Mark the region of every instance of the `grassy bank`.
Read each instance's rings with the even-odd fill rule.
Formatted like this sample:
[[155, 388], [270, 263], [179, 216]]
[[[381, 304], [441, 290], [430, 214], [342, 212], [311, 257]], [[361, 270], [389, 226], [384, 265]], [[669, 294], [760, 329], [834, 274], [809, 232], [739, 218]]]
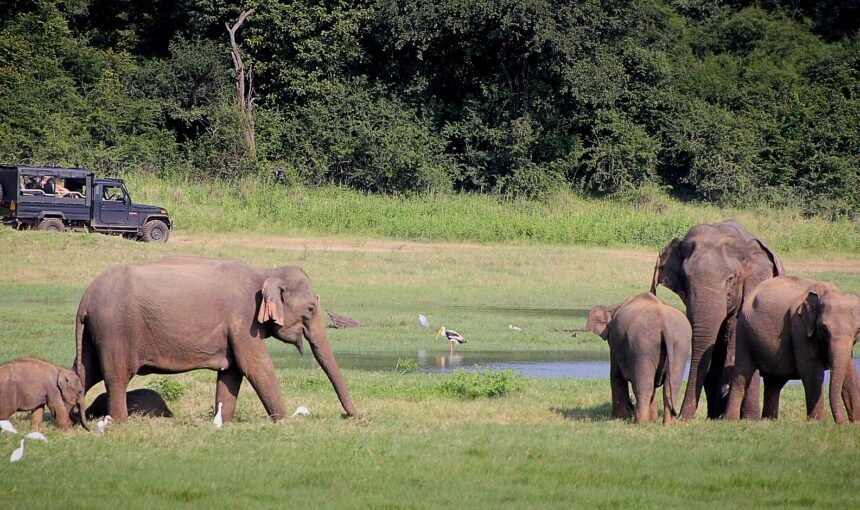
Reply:
[[[309, 406], [312, 416], [271, 424], [249, 384], [242, 385], [236, 419], [217, 432], [211, 425], [215, 372], [203, 371], [167, 376], [185, 387], [185, 395], [170, 405], [177, 417], [171, 420], [134, 418], [101, 436], [78, 430], [63, 434], [47, 423], [48, 444], [29, 442], [23, 462], [0, 469], [0, 508], [104, 508], [122, 501], [127, 508], [182, 506], [221, 508], [250, 507], [523, 508], [711, 507], [715, 506], [827, 508], [851, 505], [860, 486], [855, 475], [860, 442], [856, 427], [804, 423], [802, 387], [787, 386], [779, 423], [725, 423], [699, 419], [666, 429], [658, 425], [641, 427], [610, 420], [608, 380], [526, 379], [521, 390], [500, 398], [461, 400], [442, 390], [451, 375], [345, 370], [345, 377], [361, 417], [344, 421], [335, 395], [319, 369], [279, 368], [278, 373], [287, 407]], [[74, 356], [74, 314], [83, 290], [96, 275], [112, 265], [172, 254], [241, 259], [260, 267], [295, 264], [305, 268], [325, 307], [365, 321], [366, 328], [330, 331], [334, 351], [422, 349], [444, 355], [448, 347], [414, 322], [418, 312], [465, 333], [471, 342], [459, 350], [580, 350], [607, 356], [606, 343], [591, 334], [570, 335], [556, 330], [584, 325], [580, 312], [597, 303], [612, 303], [649, 287], [654, 251], [567, 246], [429, 244], [379, 249], [367, 239], [347, 238], [331, 249], [316, 249], [261, 236], [183, 232], [167, 245], [144, 244], [102, 235], [17, 232], [2, 227], [0, 239], [0, 362], [31, 354], [68, 367]], [[815, 257], [796, 250], [785, 255], [791, 273], [836, 281], [845, 291], [860, 292], [857, 257]], [[17, 445], [17, 437], [0, 434], [0, 455], [8, 455]], [[268, 341], [273, 356], [297, 356], [293, 347]], [[25, 412], [12, 419], [21, 431], [29, 430]], [[153, 376], [133, 378], [132, 388], [148, 385]], [[511, 335], [505, 327], [513, 321], [524, 330]], [[675, 295], [661, 290], [661, 297], [678, 306]], [[90, 403], [103, 388], [95, 387], [87, 396]]]
[[340, 188], [305, 189], [271, 185], [258, 180], [247, 180], [231, 185], [220, 182], [192, 182], [131, 176], [129, 185], [136, 201], [166, 206], [175, 218], [179, 231], [195, 233], [238, 232], [282, 235], [295, 234], [368, 236], [423, 241], [457, 241], [564, 245], [661, 247], [674, 237], [682, 237], [692, 225], [735, 218], [779, 251], [814, 250], [860, 253], [860, 232], [857, 224], [847, 221], [832, 222], [814, 218], [804, 218], [795, 210], [739, 210], [681, 203], [655, 192], [630, 197], [628, 201], [583, 198], [571, 193], [560, 193], [543, 202], [523, 200], [505, 201], [489, 195], [439, 195], [394, 197], [365, 194]]

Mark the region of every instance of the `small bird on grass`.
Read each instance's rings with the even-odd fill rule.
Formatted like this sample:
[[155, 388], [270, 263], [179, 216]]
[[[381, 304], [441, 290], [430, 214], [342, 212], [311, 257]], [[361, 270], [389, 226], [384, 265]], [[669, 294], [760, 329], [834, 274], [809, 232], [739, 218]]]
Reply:
[[37, 440], [47, 442], [47, 439], [45, 435], [37, 431], [34, 431], [29, 433], [24, 436], [26, 439], [33, 440]]
[[24, 447], [25, 441], [23, 438], [20, 442], [20, 447], [13, 451], [10, 457], [10, 462], [17, 462], [21, 460], [24, 454]]
[[423, 314], [419, 314], [418, 317], [418, 323], [421, 327], [428, 328], [429, 328], [430, 325], [428, 320]]
[[436, 333], [436, 338], [443, 335], [449, 340], [450, 344], [450, 353], [453, 354], [455, 349], [455, 345], [460, 345], [466, 343], [465, 338], [457, 332], [453, 330], [448, 330], [442, 325]]
[[8, 420], [0, 420], [0, 431], [4, 432], [13, 433], [17, 433], [17, 431], [13, 424]]
[[299, 406], [291, 416], [291, 418], [293, 418], [299, 416], [306, 416], [310, 414], [309, 410], [304, 406]]
[[522, 331], [522, 328], [509, 324], [508, 326], [508, 330], [513, 331]]
[[222, 409], [223, 403], [218, 401], [217, 410], [213, 420], [213, 423], [217, 429], [221, 428], [223, 424], [222, 413]]
[[99, 420], [96, 424], [96, 431], [99, 433], [104, 433], [104, 431], [108, 424], [113, 421], [112, 417], [110, 415], [106, 415], [103, 419]]

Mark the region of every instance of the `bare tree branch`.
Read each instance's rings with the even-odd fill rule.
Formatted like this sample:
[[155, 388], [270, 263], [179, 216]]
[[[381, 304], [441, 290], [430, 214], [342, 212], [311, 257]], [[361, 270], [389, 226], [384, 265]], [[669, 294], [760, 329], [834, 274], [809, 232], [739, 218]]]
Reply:
[[245, 72], [245, 68], [236, 38], [236, 33], [248, 17], [256, 13], [255, 9], [250, 9], [241, 13], [235, 24], [231, 27], [228, 23], [224, 23], [229, 35], [231, 47], [231, 56], [234, 67], [237, 92], [237, 101], [245, 117], [246, 128], [245, 135], [252, 157], [256, 157], [255, 130], [255, 124], [253, 118], [253, 79], [252, 66], [249, 65], [247, 77]]

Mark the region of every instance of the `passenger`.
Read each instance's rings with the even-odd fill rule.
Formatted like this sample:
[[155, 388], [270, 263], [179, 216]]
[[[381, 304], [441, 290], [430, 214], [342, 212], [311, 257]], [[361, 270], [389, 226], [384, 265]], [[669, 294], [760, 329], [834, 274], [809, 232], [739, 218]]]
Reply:
[[66, 188], [63, 184], [63, 183], [62, 179], [58, 178], [55, 179], [56, 185], [55, 184], [56, 189], [56, 193], [60, 196], [65, 196], [69, 194], [70, 190]]
[[42, 190], [45, 194], [54, 195], [56, 192], [53, 180], [50, 176], [46, 175], [42, 176], [40, 185]]

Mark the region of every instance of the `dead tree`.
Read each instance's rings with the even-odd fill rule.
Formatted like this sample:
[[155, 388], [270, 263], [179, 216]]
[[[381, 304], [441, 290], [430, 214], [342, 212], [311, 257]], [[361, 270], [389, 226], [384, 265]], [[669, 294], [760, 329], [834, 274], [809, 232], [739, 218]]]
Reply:
[[253, 76], [252, 65], [248, 66], [247, 76], [236, 39], [235, 34], [247, 18], [255, 13], [255, 9], [250, 9], [241, 13], [237, 21], [232, 27], [227, 22], [225, 25], [228, 31], [232, 50], [231, 54], [234, 66], [238, 105], [243, 114], [243, 119], [245, 126], [245, 138], [252, 158], [256, 158], [255, 125], [253, 115]]

